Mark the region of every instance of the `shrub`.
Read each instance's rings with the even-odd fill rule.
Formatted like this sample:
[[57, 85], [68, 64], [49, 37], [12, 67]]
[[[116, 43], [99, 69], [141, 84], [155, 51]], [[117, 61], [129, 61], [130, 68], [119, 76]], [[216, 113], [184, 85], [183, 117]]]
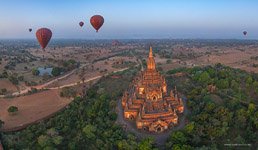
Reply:
[[76, 92], [75, 89], [67, 87], [65, 87], [65, 89], [64, 87], [60, 93], [60, 96], [63, 97], [75, 97], [76, 96]]
[[2, 88], [0, 92], [0, 95], [3, 95], [7, 93], [7, 89], [6, 88]]
[[61, 74], [62, 70], [62, 68], [56, 67], [54, 67], [51, 73], [52, 73], [53, 76], [59, 76]]
[[36, 76], [38, 76], [40, 72], [39, 71], [38, 69], [34, 68], [32, 70], [32, 74]]
[[18, 111], [18, 107], [14, 106], [11, 106], [8, 108], [8, 112], [11, 114], [16, 114]]
[[0, 129], [1, 129], [4, 123], [4, 121], [0, 120]]
[[17, 76], [16, 78], [13, 74], [12, 76], [9, 76], [8, 78], [11, 83], [15, 85], [18, 85], [19, 81], [17, 78]]

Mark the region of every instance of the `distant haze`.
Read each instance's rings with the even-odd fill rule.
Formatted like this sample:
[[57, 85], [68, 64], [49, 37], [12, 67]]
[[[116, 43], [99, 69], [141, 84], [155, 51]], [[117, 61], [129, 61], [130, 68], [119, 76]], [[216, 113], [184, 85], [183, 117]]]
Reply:
[[[258, 39], [258, 0], [0, 0], [0, 39], [11, 38], [35, 38], [36, 29], [42, 27], [46, 27], [51, 29], [53, 33], [53, 38], [104, 39], [158, 38], [190, 38], [213, 39]], [[105, 19], [105, 23], [98, 33], [92, 28], [89, 22], [90, 17], [96, 14], [101, 14]], [[84, 21], [83, 29], [77, 24], [81, 21]], [[244, 30], [248, 31], [248, 36], [244, 37], [242, 33]], [[30, 28], [34, 29], [31, 33], [27, 30]]]

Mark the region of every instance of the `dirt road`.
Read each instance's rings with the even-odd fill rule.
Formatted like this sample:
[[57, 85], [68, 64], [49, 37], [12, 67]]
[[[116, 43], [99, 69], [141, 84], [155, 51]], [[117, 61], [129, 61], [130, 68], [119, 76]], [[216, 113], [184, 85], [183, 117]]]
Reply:
[[[98, 79], [106, 75], [108, 75], [108, 73], [104, 75], [93, 77], [89, 79], [84, 81], [83, 83], [83, 81], [79, 81], [72, 83], [60, 86], [49, 88], [45, 88], [49, 85], [57, 81], [65, 78], [73, 74], [76, 70], [76, 69], [67, 74], [58, 78], [52, 80], [48, 82], [41, 85], [33, 86], [29, 87], [25, 87], [27, 88], [18, 92], [15, 92], [10, 95], [15, 96], [17, 96], [26, 94], [33, 88], [38, 89], [36, 90], [47, 89], [58, 89], [66, 87], [76, 86], [76, 85], [89, 82], [93, 80]], [[112, 72], [114, 73], [126, 70], [129, 68], [124, 68], [122, 69], [120, 69]], [[4, 98], [6, 96], [4, 95], [0, 95], [0, 97]], [[82, 66], [83, 67], [86, 65]]]
[[[60, 89], [64, 87], [68, 87], [78, 85], [79, 82], [77, 83], [78, 82], [70, 84], [59, 86], [61, 87], [48, 88], [49, 90], [44, 91], [29, 95], [12, 98], [13, 99], [4, 98], [0, 100], [0, 119], [4, 121], [5, 123], [3, 129], [6, 131], [20, 130], [31, 124], [38, 122], [38, 120], [46, 119], [46, 118], [50, 117], [57, 112], [62, 109], [69, 104], [72, 100], [72, 99], [63, 98], [59, 96]], [[18, 114], [13, 116], [9, 115], [8, 111], [6, 110], [11, 106], [17, 106], [19, 109]], [[105, 75], [99, 76], [94, 77], [84, 81], [79, 83], [86, 83], [100, 78], [106, 75], [108, 75], [106, 73]], [[114, 71], [114, 73], [126, 70], [129, 68], [125, 68]], [[39, 86], [38, 88], [43, 88]]]

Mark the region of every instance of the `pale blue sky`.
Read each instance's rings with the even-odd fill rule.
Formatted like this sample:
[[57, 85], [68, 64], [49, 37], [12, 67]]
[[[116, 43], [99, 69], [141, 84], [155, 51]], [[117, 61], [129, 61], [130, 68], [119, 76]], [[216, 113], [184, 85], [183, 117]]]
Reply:
[[[106, 38], [217, 38], [222, 39], [227, 38], [242, 39], [240, 38], [258, 39], [258, 0], [0, 0], [0, 38], [35, 38], [35, 30], [41, 27], [46, 27], [51, 29], [53, 33], [53, 38], [81, 38], [85, 39]], [[97, 35], [89, 22], [90, 17], [96, 14], [101, 14], [105, 19], [105, 23]], [[83, 29], [78, 26], [79, 21], [85, 21]], [[243, 30], [248, 30], [248, 38], [242, 35]], [[27, 28], [32, 28], [33, 32], [29, 33]]]

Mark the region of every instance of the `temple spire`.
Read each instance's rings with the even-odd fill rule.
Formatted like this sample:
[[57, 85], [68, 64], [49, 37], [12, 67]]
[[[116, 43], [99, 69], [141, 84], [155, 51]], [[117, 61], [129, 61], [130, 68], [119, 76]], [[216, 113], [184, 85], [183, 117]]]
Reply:
[[156, 66], [155, 61], [153, 56], [152, 47], [150, 47], [149, 53], [149, 57], [147, 63], [147, 69], [154, 70], [156, 69]]
[[149, 58], [152, 57], [153, 57], [152, 47], [150, 47], [149, 54]]

